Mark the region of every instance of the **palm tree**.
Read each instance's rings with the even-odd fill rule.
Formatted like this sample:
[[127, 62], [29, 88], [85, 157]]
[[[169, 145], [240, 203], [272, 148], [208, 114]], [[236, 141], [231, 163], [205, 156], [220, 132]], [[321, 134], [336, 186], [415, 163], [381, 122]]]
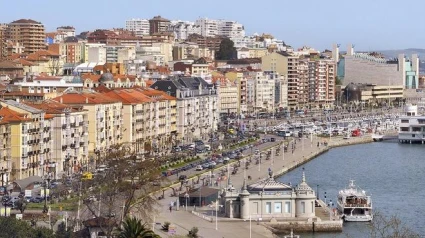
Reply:
[[142, 224], [140, 220], [134, 217], [131, 218], [127, 217], [120, 228], [118, 228], [118, 232], [117, 237], [120, 238], [160, 238], [160, 236], [156, 234], [151, 230], [146, 228], [146, 224]]

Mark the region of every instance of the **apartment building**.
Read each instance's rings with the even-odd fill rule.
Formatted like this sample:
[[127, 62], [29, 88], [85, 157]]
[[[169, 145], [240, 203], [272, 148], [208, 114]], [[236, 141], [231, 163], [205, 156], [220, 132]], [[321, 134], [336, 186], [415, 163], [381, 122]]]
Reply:
[[286, 52], [274, 52], [261, 58], [262, 59], [262, 68], [261, 66], [262, 71], [270, 71], [275, 72], [281, 75], [283, 75], [287, 78], [288, 86], [288, 108], [294, 109], [298, 107], [299, 89], [299, 76], [298, 72], [299, 56]]
[[213, 79], [212, 81], [217, 87], [219, 92], [218, 94], [220, 109], [219, 113], [222, 114], [237, 114], [240, 110], [239, 90], [237, 82], [232, 82], [223, 76], [219, 77], [221, 76], [215, 77], [213, 75]]
[[7, 24], [1, 24], [0, 22], [0, 60], [2, 60], [6, 58], [7, 56], [7, 49], [6, 32]]
[[247, 79], [244, 75], [244, 72], [240, 71], [232, 71], [225, 73], [225, 77], [231, 82], [236, 84], [238, 88], [238, 95], [239, 103], [238, 114], [244, 114], [248, 112], [248, 90]]
[[26, 105], [43, 111], [47, 114], [51, 115], [52, 119], [51, 126], [51, 137], [53, 142], [51, 149], [51, 159], [50, 163], [57, 173], [63, 172], [68, 175], [79, 172], [83, 169], [85, 170], [89, 169], [88, 144], [88, 112], [84, 110], [82, 106], [76, 106], [72, 107], [53, 100], [46, 100], [39, 102], [25, 102]]
[[110, 30], [101, 29], [97, 29], [93, 32], [89, 33], [87, 40], [88, 43], [96, 43], [108, 45], [118, 45], [119, 43], [119, 39], [120, 39], [119, 35], [114, 32]]
[[150, 25], [149, 20], [145, 19], [138, 19], [132, 18], [134, 19], [126, 20], [125, 27], [126, 30], [133, 32], [136, 37], [140, 37], [142, 36], [149, 35], [150, 27]]
[[59, 26], [61, 27], [57, 27], [56, 30], [58, 33], [62, 34], [66, 37], [74, 37], [76, 36], [75, 29], [73, 26]]
[[162, 91], [150, 88], [146, 88], [142, 89], [138, 88], [140, 89], [136, 89], [148, 97], [152, 100], [150, 114], [146, 113], [145, 118], [147, 128], [151, 128], [150, 134], [145, 130], [147, 136], [150, 136], [147, 138], [148, 142], [150, 138], [152, 146], [152, 151], [156, 152], [161, 151], [171, 150], [171, 146], [176, 142], [177, 138], [177, 102], [176, 98]]
[[149, 34], [152, 35], [157, 33], [168, 32], [168, 27], [169, 29], [170, 22], [168, 19], [162, 18], [162, 17], [158, 15], [149, 20], [149, 24], [150, 26], [149, 30]]
[[45, 38], [45, 30], [44, 25], [40, 22], [35, 21], [30, 19], [20, 19], [9, 23], [6, 29], [6, 38], [13, 43], [20, 43], [24, 47], [23, 52], [27, 54], [35, 53], [40, 50], [46, 49]]
[[195, 21], [195, 25], [199, 26], [200, 28], [200, 34], [205, 37], [207, 37], [222, 36], [231, 38], [232, 37], [243, 37], [245, 36], [245, 32], [244, 27], [243, 25], [235, 21], [221, 20], [217, 20], [205, 18], [200, 18]]
[[11, 128], [11, 155], [12, 167], [10, 180], [21, 179], [33, 176], [43, 176], [47, 174], [57, 175], [54, 162], [51, 157], [52, 139], [52, 117], [41, 110], [31, 107], [19, 102], [11, 100], [4, 100], [0, 102], [1, 107], [0, 111], [0, 115], [10, 122]]
[[82, 42], [78, 42], [78, 39], [74, 37], [70, 37], [66, 39], [65, 38], [64, 42], [59, 43], [59, 54], [63, 56], [65, 56], [64, 62], [67, 63], [71, 63], [73, 64], [78, 63], [83, 63], [85, 50], [84, 49], [84, 43]]
[[[11, 122], [5, 117], [4, 116], [0, 116], [0, 172], [2, 173], [2, 177], [0, 177], [2, 185], [6, 185], [10, 178], [10, 176], [12, 169], [11, 143]], [[0, 108], [0, 112], [1, 114], [1, 110]]]
[[171, 21], [170, 25], [169, 26], [169, 32], [173, 32], [175, 39], [180, 40], [185, 40], [192, 34], [201, 34], [201, 27], [193, 22], [186, 21], [182, 21], [178, 20], [180, 21]]
[[219, 36], [215, 36], [213, 37], [209, 36], [205, 36], [194, 34], [188, 37], [187, 41], [190, 42], [196, 43], [199, 47], [200, 48], [207, 48], [211, 50], [218, 51], [220, 47], [221, 42], [223, 38], [224, 37]]
[[335, 90], [336, 64], [334, 60], [328, 59], [324, 59], [310, 58], [308, 62], [309, 67], [308, 72], [309, 77], [308, 82], [308, 96], [310, 107], [316, 106], [317, 107], [325, 107], [332, 106], [335, 100]]
[[219, 112], [218, 91], [215, 85], [208, 83], [203, 79], [198, 77], [181, 77], [177, 78], [171, 78], [167, 80], [158, 80], [150, 86], [151, 88], [163, 91], [172, 96], [177, 98], [177, 112], [178, 118], [177, 123], [178, 139], [184, 143], [188, 143], [196, 139], [206, 139], [210, 137], [217, 129], [219, 117]]
[[275, 79], [269, 75], [263, 72], [251, 72], [250, 75], [254, 81], [254, 87], [255, 92], [254, 99], [254, 111], [257, 112], [263, 111], [268, 112], [273, 112], [275, 109]]
[[122, 141], [122, 128], [123, 124], [122, 109], [122, 102], [118, 100], [109, 97], [101, 93], [90, 91], [76, 92], [78, 91], [68, 91], [62, 95], [53, 99], [58, 102], [74, 107], [82, 107], [87, 113], [89, 122], [93, 122], [88, 124], [88, 146], [89, 158], [94, 153], [97, 155], [104, 155], [112, 145], [120, 144]]

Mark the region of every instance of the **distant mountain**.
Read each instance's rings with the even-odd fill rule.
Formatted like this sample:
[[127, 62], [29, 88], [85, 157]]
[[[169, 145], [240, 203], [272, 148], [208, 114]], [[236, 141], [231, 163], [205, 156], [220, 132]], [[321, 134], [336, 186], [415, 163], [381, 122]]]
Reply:
[[421, 74], [425, 74], [425, 49], [413, 48], [408, 48], [410, 49], [396, 50], [386, 50], [376, 51], [382, 53], [387, 58], [397, 58], [399, 54], [403, 54], [407, 57], [410, 58], [412, 54], [418, 54], [420, 59], [420, 70]]

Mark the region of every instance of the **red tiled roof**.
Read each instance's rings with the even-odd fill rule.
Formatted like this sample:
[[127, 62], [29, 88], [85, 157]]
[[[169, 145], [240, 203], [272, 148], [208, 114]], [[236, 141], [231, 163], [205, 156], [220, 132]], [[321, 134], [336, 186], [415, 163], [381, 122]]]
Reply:
[[19, 63], [23, 66], [31, 66], [35, 65], [31, 62], [27, 60], [20, 58], [16, 58], [18, 59], [13, 60], [13, 62]]
[[2, 119], [6, 122], [16, 122], [31, 121], [31, 119], [30, 118], [26, 118], [26, 114], [19, 113], [10, 109], [9, 107], [2, 107], [0, 110], [0, 116], [4, 118]]
[[113, 98], [109, 97], [102, 93], [95, 93], [97, 92], [89, 93], [84, 92], [82, 93], [72, 93], [64, 94], [60, 96], [53, 99], [53, 100], [64, 103], [65, 104], [77, 105], [84, 104], [107, 104], [120, 102], [120, 101]]
[[65, 109], [69, 109], [72, 111], [78, 111], [73, 108], [72, 108], [68, 105], [58, 102], [54, 100], [46, 100], [40, 103], [30, 102], [24, 102], [24, 104], [42, 110], [49, 114], [62, 114], [64, 110]]

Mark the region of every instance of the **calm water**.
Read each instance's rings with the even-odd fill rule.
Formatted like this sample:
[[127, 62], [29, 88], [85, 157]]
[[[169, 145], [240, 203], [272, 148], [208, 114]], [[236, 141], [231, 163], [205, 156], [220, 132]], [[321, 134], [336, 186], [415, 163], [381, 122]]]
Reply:
[[[394, 141], [388, 141], [335, 148], [304, 165], [307, 183], [314, 189], [319, 185], [319, 197], [324, 200], [324, 191], [327, 195], [327, 200], [331, 199], [336, 201], [338, 191], [346, 187], [352, 178], [358, 186], [372, 196], [374, 209], [387, 216], [396, 215], [410, 228], [417, 233], [423, 235], [425, 234], [425, 208], [424, 204], [425, 198], [425, 145], [398, 144]], [[347, 237], [368, 237], [368, 223], [344, 223], [343, 233], [330, 233], [302, 234], [302, 238]], [[302, 166], [279, 178], [283, 182], [290, 182], [294, 185], [299, 183], [302, 175]]]

